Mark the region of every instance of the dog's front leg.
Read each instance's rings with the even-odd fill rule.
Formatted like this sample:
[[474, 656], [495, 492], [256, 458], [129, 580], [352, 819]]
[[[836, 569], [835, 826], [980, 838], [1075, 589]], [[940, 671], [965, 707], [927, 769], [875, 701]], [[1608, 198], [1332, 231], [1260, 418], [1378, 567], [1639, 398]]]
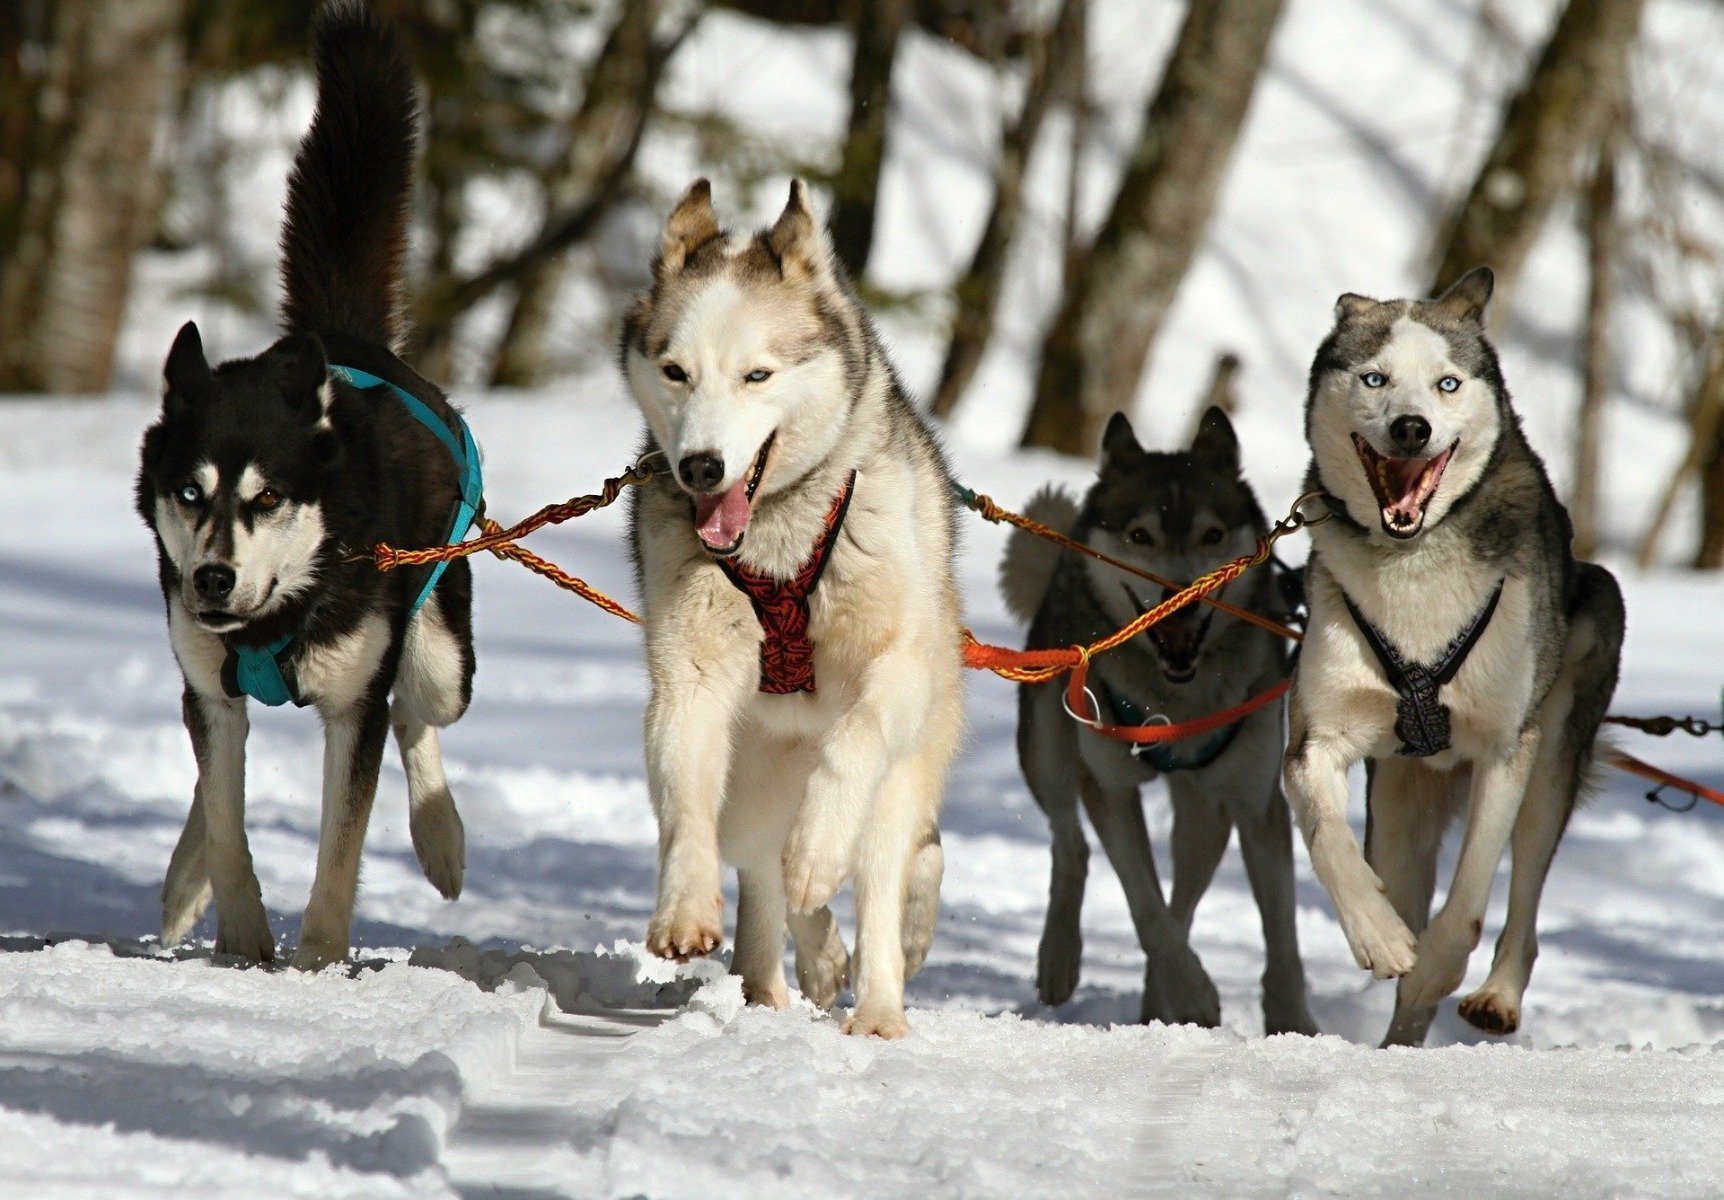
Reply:
[[1340, 741], [1316, 736], [1306, 725], [1295, 702], [1284, 768], [1284, 785], [1308, 849], [1312, 867], [1334, 903], [1341, 926], [1358, 964], [1380, 978], [1404, 976], [1414, 965], [1416, 939], [1387, 898], [1385, 886], [1365, 860], [1346, 818], [1348, 795], [1346, 772], [1351, 757]]
[[[181, 841], [185, 854], [176, 848], [175, 863], [187, 869], [194, 848], [187, 842], [198, 833], [191, 825], [201, 819], [204, 857], [217, 907], [216, 952], [259, 962], [274, 961], [274, 943], [255, 874], [244, 826], [246, 741], [250, 730], [245, 701], [207, 695], [187, 686], [182, 708], [198, 767], [197, 797]], [[163, 901], [175, 894], [176, 876], [171, 868]], [[182, 928], [164, 928], [164, 942], [187, 931]]]
[[902, 654], [889, 653], [874, 660], [861, 674], [856, 697], [834, 724], [823, 745], [819, 761], [809, 780], [802, 807], [791, 829], [783, 853], [787, 902], [791, 911], [805, 914], [826, 905], [854, 869], [860, 832], [890, 767], [902, 756], [929, 707], [924, 667]]
[[316, 871], [292, 966], [311, 971], [345, 959], [349, 951], [351, 921], [357, 889], [361, 852], [376, 791], [380, 765], [389, 725], [386, 690], [375, 687], [346, 710], [326, 715], [322, 818]]
[[[649, 951], [662, 957], [684, 960], [712, 952], [722, 941], [723, 896], [718, 839], [718, 815], [725, 791], [732, 748], [732, 728], [745, 688], [741, 672], [707, 661], [704, 670], [681, 670], [661, 678], [656, 669], [646, 717], [645, 742], [649, 790], [659, 825], [657, 900], [646, 938]], [[678, 655], [669, 653], [648, 655], [654, 665]]]
[[1452, 885], [1443, 906], [1418, 940], [1418, 963], [1399, 986], [1398, 1005], [1416, 1009], [1432, 1005], [1456, 990], [1464, 979], [1468, 958], [1480, 939], [1483, 919], [1494, 879], [1519, 811], [1540, 742], [1540, 729], [1534, 724], [1523, 732], [1515, 746], [1502, 757], [1475, 763], [1465, 831]]

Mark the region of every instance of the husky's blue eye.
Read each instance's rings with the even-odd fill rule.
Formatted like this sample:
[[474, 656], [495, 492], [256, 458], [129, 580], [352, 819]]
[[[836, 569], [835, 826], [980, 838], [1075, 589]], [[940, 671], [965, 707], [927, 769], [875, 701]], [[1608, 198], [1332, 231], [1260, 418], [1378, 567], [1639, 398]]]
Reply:
[[1448, 393], [1452, 393], [1457, 391], [1461, 385], [1461, 381], [1457, 376], [1449, 375], [1439, 379], [1437, 385], [1441, 391]]
[[1380, 388], [1386, 384], [1387, 378], [1384, 374], [1374, 371], [1364, 373], [1361, 377], [1362, 382], [1369, 388]]
[[771, 377], [772, 372], [763, 368], [757, 368], [747, 373], [744, 378], [746, 382], [753, 383], [762, 383]]
[[686, 371], [675, 363], [667, 363], [662, 366], [662, 371], [665, 377], [673, 382], [679, 383], [686, 382], [688, 378]]
[[200, 486], [196, 483], [188, 482], [178, 490], [177, 497], [183, 503], [189, 506], [200, 504], [204, 499], [204, 494]]

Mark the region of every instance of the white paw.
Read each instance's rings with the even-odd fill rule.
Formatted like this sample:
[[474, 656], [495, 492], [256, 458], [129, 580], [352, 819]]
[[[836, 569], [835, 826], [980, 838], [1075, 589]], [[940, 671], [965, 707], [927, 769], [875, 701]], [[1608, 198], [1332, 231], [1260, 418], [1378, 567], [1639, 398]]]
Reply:
[[1337, 902], [1337, 912], [1348, 943], [1359, 966], [1381, 979], [1401, 977], [1412, 970], [1417, 959], [1415, 937], [1380, 890], [1368, 890], [1344, 903]]
[[806, 953], [798, 945], [795, 962], [798, 986], [804, 996], [822, 1010], [831, 1010], [848, 979], [850, 961], [848, 953], [841, 939], [835, 935], [828, 939], [825, 946]]
[[827, 846], [813, 844], [799, 824], [791, 833], [782, 858], [786, 899], [790, 910], [799, 913], [809, 913], [827, 905], [851, 873], [849, 855], [834, 854]]
[[907, 1035], [910, 1028], [907, 1017], [902, 1008], [864, 1007], [856, 1010], [843, 1024], [843, 1032], [848, 1035], [879, 1037], [888, 1040], [896, 1040]]
[[784, 980], [780, 978], [762, 983], [752, 982], [745, 976], [742, 981], [744, 999], [746, 1004], [780, 1010], [789, 1007], [790, 1000], [787, 986]]
[[661, 906], [650, 921], [647, 936], [648, 951], [660, 957], [682, 961], [708, 954], [722, 943], [722, 895], [715, 893], [705, 900], [695, 901], [680, 899]]
[[412, 843], [425, 876], [445, 899], [454, 900], [461, 894], [464, 877], [464, 826], [452, 798], [447, 791], [442, 791], [414, 808], [410, 820]]

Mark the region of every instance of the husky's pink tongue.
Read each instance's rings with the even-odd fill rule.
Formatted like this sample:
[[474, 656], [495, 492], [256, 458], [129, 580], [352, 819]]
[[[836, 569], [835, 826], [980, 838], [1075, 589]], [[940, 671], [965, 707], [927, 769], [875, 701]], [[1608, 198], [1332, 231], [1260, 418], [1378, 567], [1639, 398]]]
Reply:
[[1431, 465], [1428, 461], [1413, 459], [1388, 459], [1383, 462], [1383, 475], [1387, 490], [1394, 498], [1384, 511], [1392, 518], [1400, 518], [1406, 525], [1415, 522], [1421, 513], [1423, 501], [1421, 482], [1426, 468]]
[[751, 506], [747, 491], [746, 475], [721, 494], [700, 496], [695, 499], [695, 520], [697, 535], [709, 549], [724, 550], [734, 546], [744, 533], [751, 517]]

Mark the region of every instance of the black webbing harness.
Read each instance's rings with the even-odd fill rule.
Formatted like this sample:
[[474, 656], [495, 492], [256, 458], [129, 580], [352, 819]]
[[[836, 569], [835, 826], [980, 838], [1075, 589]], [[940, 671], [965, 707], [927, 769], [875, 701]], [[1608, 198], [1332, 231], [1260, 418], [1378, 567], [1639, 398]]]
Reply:
[[1427, 757], [1451, 748], [1450, 709], [1439, 701], [1439, 689], [1454, 679], [1491, 620], [1505, 585], [1500, 581], [1481, 611], [1456, 635], [1437, 662], [1430, 664], [1408, 661], [1389, 639], [1366, 618], [1346, 593], [1341, 593], [1348, 609], [1382, 668], [1389, 683], [1399, 695], [1395, 732], [1403, 741], [1397, 753], [1410, 757]]

